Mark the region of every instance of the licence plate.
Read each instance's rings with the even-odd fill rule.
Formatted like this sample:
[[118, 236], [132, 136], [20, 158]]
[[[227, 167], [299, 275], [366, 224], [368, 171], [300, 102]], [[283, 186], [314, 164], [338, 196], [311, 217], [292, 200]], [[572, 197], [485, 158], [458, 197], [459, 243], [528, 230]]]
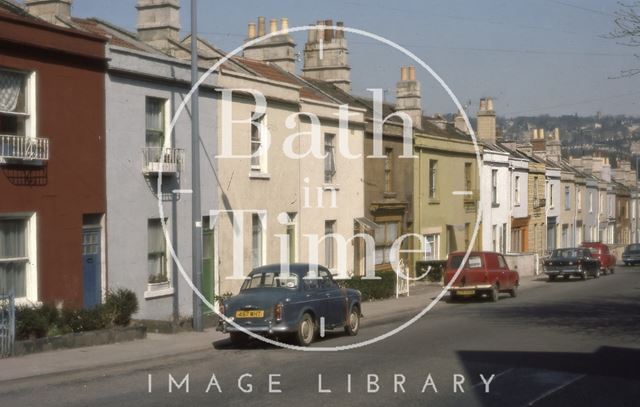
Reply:
[[235, 312], [237, 313], [235, 314], [236, 318], [260, 318], [264, 317], [264, 311], [262, 310], [256, 310], [244, 311], [240, 310]]
[[475, 295], [475, 290], [459, 290], [455, 292], [457, 293], [455, 294], [463, 296], [468, 296]]

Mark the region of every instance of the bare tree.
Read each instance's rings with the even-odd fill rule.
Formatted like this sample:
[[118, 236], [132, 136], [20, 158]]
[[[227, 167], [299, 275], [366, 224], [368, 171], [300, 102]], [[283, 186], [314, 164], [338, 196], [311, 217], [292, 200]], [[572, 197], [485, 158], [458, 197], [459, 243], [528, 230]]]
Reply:
[[[619, 2], [620, 9], [615, 12], [615, 21], [616, 29], [607, 37], [615, 39], [622, 45], [632, 47], [640, 47], [640, 0], [636, 0], [632, 3], [625, 3]], [[621, 71], [620, 77], [629, 77], [640, 73], [640, 68], [634, 68]], [[640, 54], [635, 53], [634, 56], [640, 59]]]

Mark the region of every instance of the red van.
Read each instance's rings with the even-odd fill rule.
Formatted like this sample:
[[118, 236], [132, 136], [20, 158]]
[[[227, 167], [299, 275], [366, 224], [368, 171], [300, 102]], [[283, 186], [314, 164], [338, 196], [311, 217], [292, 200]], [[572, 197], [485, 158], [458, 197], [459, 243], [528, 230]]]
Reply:
[[610, 252], [609, 248], [606, 244], [599, 242], [583, 242], [582, 247], [587, 247], [591, 251], [591, 255], [599, 261], [600, 265], [600, 269], [603, 275], [609, 274], [613, 274], [615, 270], [616, 261], [617, 261], [616, 257]]
[[[510, 270], [502, 254], [493, 252], [471, 252], [460, 273], [449, 289], [451, 301], [461, 297], [488, 296], [493, 301], [497, 301], [501, 292], [509, 293], [512, 297], [516, 297], [519, 284], [519, 274], [515, 271]], [[467, 252], [455, 252], [449, 254], [444, 275], [444, 284], [448, 285], [458, 270]]]

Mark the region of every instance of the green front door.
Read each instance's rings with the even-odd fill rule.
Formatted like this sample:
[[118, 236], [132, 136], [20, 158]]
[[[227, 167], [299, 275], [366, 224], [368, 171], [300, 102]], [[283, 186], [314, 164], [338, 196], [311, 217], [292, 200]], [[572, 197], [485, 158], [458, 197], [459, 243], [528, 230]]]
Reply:
[[[203, 225], [202, 241], [203, 247], [202, 270], [202, 293], [209, 303], [213, 304], [215, 295], [215, 279], [214, 238], [214, 231], [208, 228], [209, 221], [204, 220]], [[203, 303], [203, 313], [211, 313], [214, 311], [210, 307]]]

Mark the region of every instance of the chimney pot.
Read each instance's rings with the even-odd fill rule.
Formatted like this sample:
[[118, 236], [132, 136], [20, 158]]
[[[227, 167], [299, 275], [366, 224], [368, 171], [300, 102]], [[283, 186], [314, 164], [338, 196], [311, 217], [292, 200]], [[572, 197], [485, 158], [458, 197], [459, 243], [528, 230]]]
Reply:
[[254, 23], [249, 23], [248, 26], [248, 39], [254, 39], [256, 36], [256, 24]]
[[263, 16], [259, 16], [258, 19], [258, 36], [264, 36], [265, 34], [265, 17]]
[[408, 76], [410, 81], [415, 81], [415, 67], [413, 66], [409, 66], [408, 69]]
[[401, 68], [401, 81], [406, 81], [408, 78], [407, 67], [403, 66]]
[[492, 98], [487, 98], [486, 100], [487, 106], [487, 110], [492, 111], [493, 109], [493, 102]]
[[545, 133], [544, 129], [540, 129], [538, 130], [539, 138], [541, 139], [545, 139]]
[[287, 34], [288, 32], [289, 27], [288, 18], [283, 17], [281, 20], [281, 28], [284, 34]]
[[333, 21], [331, 20], [325, 20], [323, 25], [327, 26], [325, 29], [325, 36], [324, 40], [327, 42], [331, 42], [333, 40], [334, 36], [334, 31], [332, 27], [333, 25]]
[[[344, 31], [341, 29], [337, 29], [335, 35], [336, 39], [343, 39], [344, 37]], [[336, 24], [337, 27], [343, 28], [344, 26], [343, 22], [339, 21]]]
[[275, 19], [271, 19], [270, 22], [270, 33], [273, 33], [278, 31], [278, 27], [277, 20]]

